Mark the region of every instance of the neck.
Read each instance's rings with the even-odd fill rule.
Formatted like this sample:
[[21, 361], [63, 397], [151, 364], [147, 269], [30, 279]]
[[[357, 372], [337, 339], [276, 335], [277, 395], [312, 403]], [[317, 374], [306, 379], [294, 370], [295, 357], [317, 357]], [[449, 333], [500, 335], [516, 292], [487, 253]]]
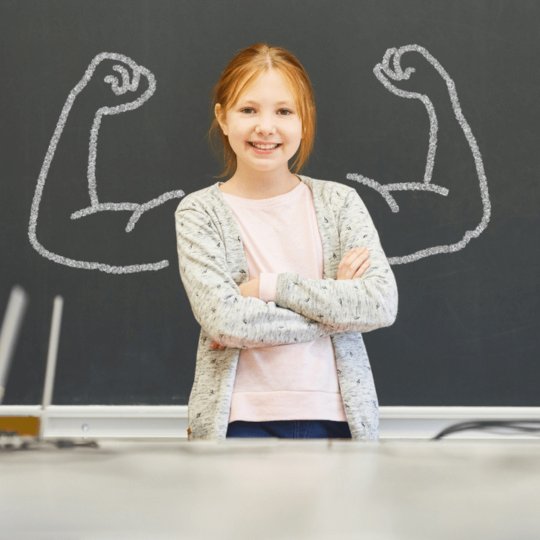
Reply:
[[248, 198], [268, 198], [286, 193], [294, 188], [300, 181], [298, 177], [287, 169], [279, 172], [273, 171], [243, 171], [239, 165], [233, 176], [225, 183], [230, 188]]

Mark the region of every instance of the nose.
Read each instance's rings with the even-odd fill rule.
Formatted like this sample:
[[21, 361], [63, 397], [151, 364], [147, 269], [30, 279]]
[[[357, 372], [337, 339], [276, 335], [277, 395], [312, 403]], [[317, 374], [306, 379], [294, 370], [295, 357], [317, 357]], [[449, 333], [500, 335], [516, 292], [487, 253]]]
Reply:
[[265, 115], [260, 118], [258, 123], [255, 129], [257, 134], [268, 135], [274, 133], [276, 128], [273, 122], [273, 118], [269, 115]]
[[275, 133], [275, 126], [271, 127], [264, 126], [264, 127], [259, 124], [256, 128], [256, 132], [257, 134], [267, 136]]

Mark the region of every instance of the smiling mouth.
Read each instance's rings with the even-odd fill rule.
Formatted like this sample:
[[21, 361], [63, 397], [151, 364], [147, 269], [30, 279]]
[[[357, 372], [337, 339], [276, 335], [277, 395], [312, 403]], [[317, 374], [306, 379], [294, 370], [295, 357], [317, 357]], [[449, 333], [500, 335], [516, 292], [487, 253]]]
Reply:
[[278, 148], [282, 143], [265, 144], [261, 145], [250, 142], [252, 141], [247, 141], [250, 146], [259, 150], [272, 150]]

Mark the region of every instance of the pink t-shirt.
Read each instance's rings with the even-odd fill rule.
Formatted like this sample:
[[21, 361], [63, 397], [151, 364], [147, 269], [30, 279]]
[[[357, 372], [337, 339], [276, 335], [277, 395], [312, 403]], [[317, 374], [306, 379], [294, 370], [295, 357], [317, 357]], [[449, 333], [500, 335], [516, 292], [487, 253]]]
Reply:
[[[311, 342], [247, 349], [241, 349], [232, 397], [229, 422], [237, 420], [258, 421], [315, 419], [346, 421], [338, 381], [333, 347], [330, 336], [326, 336]], [[322, 244], [318, 229], [311, 191], [307, 185], [302, 182], [287, 193], [264, 199], [249, 199], [226, 193], [222, 193], [233, 212], [238, 223], [248, 263], [249, 279], [260, 277], [259, 297], [266, 302], [274, 301], [277, 275], [283, 272], [295, 272], [306, 278], [322, 279], [323, 263]]]

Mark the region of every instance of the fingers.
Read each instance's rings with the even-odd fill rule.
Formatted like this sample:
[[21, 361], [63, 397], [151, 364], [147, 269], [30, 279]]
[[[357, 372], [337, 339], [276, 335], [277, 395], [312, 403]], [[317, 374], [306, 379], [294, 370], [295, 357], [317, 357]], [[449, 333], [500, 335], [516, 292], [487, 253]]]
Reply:
[[367, 270], [370, 266], [370, 261], [366, 260], [358, 269], [352, 278], [353, 279], [360, 278]]
[[389, 78], [395, 81], [408, 80], [411, 74], [415, 72], [415, 67], [407, 67], [404, 71], [401, 64], [402, 54], [411, 50], [411, 46], [405, 46], [398, 49], [394, 48], [389, 48], [385, 53], [383, 59], [376, 67], [381, 71]]
[[369, 258], [369, 251], [364, 247], [360, 247], [358, 248], [354, 248], [348, 251], [343, 258], [340, 264], [340, 268], [341, 266], [346, 273], [348, 266], [353, 274], [355, 269], [352, 267], [357, 267]]
[[132, 92], [136, 91], [139, 83], [140, 73], [135, 67], [119, 64], [114, 64], [111, 69], [119, 75], [111, 74], [104, 78], [105, 82], [111, 85], [111, 89], [117, 96], [122, 95], [130, 91]]
[[246, 282], [242, 283], [239, 287], [241, 294], [245, 297], [254, 297], [259, 298], [259, 277], [253, 278]]
[[368, 269], [370, 265], [368, 248], [363, 247], [358, 247], [350, 250], [346, 253], [339, 265], [338, 270], [338, 279], [354, 279], [362, 276], [364, 272]]

